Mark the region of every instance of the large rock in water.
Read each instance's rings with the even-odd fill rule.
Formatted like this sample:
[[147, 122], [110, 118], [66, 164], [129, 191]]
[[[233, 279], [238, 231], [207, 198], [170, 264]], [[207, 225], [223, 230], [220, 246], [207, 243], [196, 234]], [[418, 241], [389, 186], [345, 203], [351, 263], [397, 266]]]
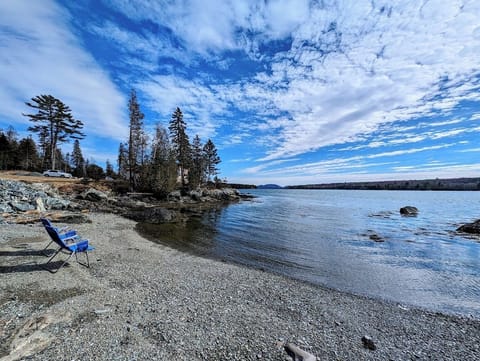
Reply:
[[457, 231], [462, 232], [473, 234], [480, 234], [480, 220], [476, 220], [476, 221], [472, 223], [468, 223], [463, 225], [458, 228], [457, 227]]
[[177, 218], [177, 212], [173, 211], [164, 208], [157, 207], [153, 208], [147, 208], [139, 210], [133, 210], [128, 212], [123, 215], [128, 218], [138, 222], [154, 223], [159, 223], [174, 222]]
[[412, 206], [407, 206], [400, 208], [400, 213], [401, 215], [410, 216], [415, 216], [418, 214], [418, 210], [416, 207]]

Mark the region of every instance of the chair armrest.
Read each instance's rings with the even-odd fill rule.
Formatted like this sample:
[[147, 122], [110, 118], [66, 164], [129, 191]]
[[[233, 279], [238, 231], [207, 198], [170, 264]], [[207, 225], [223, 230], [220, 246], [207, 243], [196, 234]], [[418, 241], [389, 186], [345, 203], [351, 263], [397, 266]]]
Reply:
[[67, 233], [72, 231], [76, 232], [73, 230], [68, 226], [63, 226], [65, 227], [58, 228], [58, 233]]
[[68, 238], [73, 237], [78, 235], [76, 231], [75, 230], [71, 230], [67, 232], [62, 235], [62, 237], [66, 237]]
[[69, 236], [65, 235], [61, 235], [61, 237], [60, 237], [65, 244], [74, 244], [80, 241], [80, 236], [75, 232]]

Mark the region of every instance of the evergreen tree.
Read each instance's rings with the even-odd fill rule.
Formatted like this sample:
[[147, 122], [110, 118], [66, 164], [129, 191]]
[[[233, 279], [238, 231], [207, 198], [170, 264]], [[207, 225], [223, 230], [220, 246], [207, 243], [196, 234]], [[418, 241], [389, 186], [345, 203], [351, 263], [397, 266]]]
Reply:
[[191, 151], [191, 164], [188, 175], [189, 179], [189, 184], [191, 188], [195, 188], [203, 183], [204, 175], [204, 158], [203, 154], [202, 145], [200, 138], [197, 134], [192, 142]]
[[73, 173], [74, 176], [79, 177], [84, 177], [86, 176], [84, 172], [84, 165], [85, 161], [80, 147], [80, 143], [78, 139], [77, 138], [74, 142], [72, 155], [71, 156], [71, 161], [73, 169], [72, 173]]
[[36, 124], [28, 128], [28, 130], [39, 134], [40, 141], [45, 147], [45, 153], [48, 147], [51, 168], [55, 169], [56, 165], [57, 146], [62, 143], [66, 142], [70, 139], [82, 139], [86, 136], [80, 131], [83, 127], [83, 123], [72, 116], [70, 108], [58, 99], [50, 95], [40, 95], [31, 99], [31, 102], [25, 102], [26, 105], [37, 110], [37, 114], [23, 114]]
[[185, 173], [190, 165], [191, 155], [189, 139], [186, 133], [186, 124], [183, 119], [183, 114], [178, 106], [173, 114], [169, 125], [169, 129], [173, 148], [178, 168], [180, 171], [180, 176], [182, 187], [185, 187]]
[[115, 178], [115, 173], [112, 165], [108, 159], [106, 162], [106, 169], [105, 174], [106, 176], [111, 178]]
[[13, 127], [13, 126], [10, 125], [7, 129], [6, 133], [5, 134], [8, 140], [11, 144], [15, 142], [17, 142], [18, 136], [18, 134]]
[[130, 96], [129, 102], [128, 104], [129, 108], [130, 128], [128, 146], [128, 166], [130, 189], [132, 191], [136, 189], [140, 174], [140, 166], [143, 162], [143, 155], [142, 149], [144, 149], [145, 143], [145, 133], [143, 129], [143, 121], [144, 115], [140, 109], [135, 90], [132, 90]]
[[128, 154], [127, 145], [123, 143], [120, 143], [119, 148], [118, 158], [117, 160], [118, 172], [118, 176], [123, 179], [128, 179]]
[[67, 152], [65, 156], [65, 162], [64, 171], [70, 173], [72, 172], [72, 158], [71, 154]]
[[1, 132], [0, 133], [0, 169], [3, 170], [8, 170], [11, 163], [11, 156], [12, 150], [8, 138], [5, 133]]
[[205, 163], [204, 165], [205, 173], [206, 171], [208, 181], [211, 181], [212, 177], [216, 177], [218, 170], [217, 165], [221, 162], [220, 158], [217, 153], [217, 150], [213, 142], [209, 139], [203, 148], [204, 158]]
[[157, 124], [155, 135], [153, 139], [151, 155], [152, 153], [150, 170], [151, 170], [150, 182], [152, 190], [158, 197], [163, 198], [174, 189], [176, 182], [177, 174], [177, 170], [174, 153], [173, 153], [166, 130], [159, 124]]
[[105, 176], [105, 174], [103, 168], [93, 163], [91, 163], [86, 166], [86, 171], [87, 177], [97, 180], [103, 179]]
[[42, 169], [51, 168], [51, 166], [48, 159], [50, 158], [49, 155], [49, 147], [48, 132], [48, 128], [44, 127], [46, 128], [41, 129], [38, 136], [39, 138], [39, 147], [40, 145], [39, 153], [41, 160], [41, 167]]
[[18, 143], [16, 137], [16, 133], [11, 125], [6, 132], [0, 130], [0, 169], [6, 170], [18, 168], [18, 164], [20, 159], [20, 154], [18, 154]]
[[34, 141], [30, 135], [29, 137], [21, 139], [18, 146], [19, 163], [20, 169], [31, 171], [39, 170], [40, 164], [36, 145]]

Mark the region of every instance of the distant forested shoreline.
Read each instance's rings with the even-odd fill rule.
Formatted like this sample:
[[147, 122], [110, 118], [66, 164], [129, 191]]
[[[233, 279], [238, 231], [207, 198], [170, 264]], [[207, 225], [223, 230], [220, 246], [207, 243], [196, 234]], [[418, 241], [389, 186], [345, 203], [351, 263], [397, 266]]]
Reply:
[[435, 178], [437, 179], [415, 180], [385, 181], [363, 182], [353, 182], [314, 184], [289, 186], [283, 187], [286, 189], [337, 189], [360, 190], [419, 190], [456, 191], [476, 191], [480, 190], [480, 178], [463, 178], [441, 179]]

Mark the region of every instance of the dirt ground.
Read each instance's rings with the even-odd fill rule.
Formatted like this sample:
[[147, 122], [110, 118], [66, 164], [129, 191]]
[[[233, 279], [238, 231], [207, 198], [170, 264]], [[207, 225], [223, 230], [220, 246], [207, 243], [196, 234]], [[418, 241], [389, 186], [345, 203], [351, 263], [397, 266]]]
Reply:
[[77, 183], [81, 182], [79, 178], [69, 178], [51, 177], [47, 177], [40, 175], [36, 175], [40, 173], [36, 173], [25, 171], [0, 171], [0, 179], [5, 179], [18, 181], [22, 181], [28, 183], [46, 183], [50, 184], [54, 186], [61, 186], [66, 184]]
[[91, 187], [100, 190], [105, 191], [111, 188], [106, 182], [89, 180], [88, 182], [83, 181], [82, 178], [70, 178], [50, 177], [46, 177], [34, 172], [10, 170], [8, 171], [0, 171], [0, 179], [3, 179], [16, 181], [20, 181], [31, 184], [32, 183], [43, 183], [48, 184], [57, 189], [61, 193], [70, 193], [74, 191], [81, 191], [86, 188]]

